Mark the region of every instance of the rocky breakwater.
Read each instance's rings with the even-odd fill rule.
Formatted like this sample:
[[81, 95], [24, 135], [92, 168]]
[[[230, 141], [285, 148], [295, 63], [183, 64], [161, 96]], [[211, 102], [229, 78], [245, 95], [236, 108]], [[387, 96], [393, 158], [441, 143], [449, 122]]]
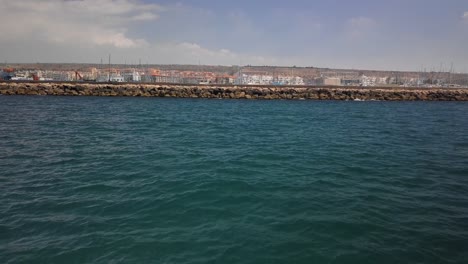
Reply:
[[349, 87], [288, 87], [266, 86], [220, 86], [161, 84], [105, 84], [83, 83], [23, 83], [5, 82], [0, 84], [0, 95], [43, 95], [66, 96], [132, 96], [155, 97], [198, 98], [241, 99], [262, 99], [269, 100], [273, 99], [320, 100], [365, 100], [400, 101], [468, 101], [468, 89], [419, 88], [371, 88]]

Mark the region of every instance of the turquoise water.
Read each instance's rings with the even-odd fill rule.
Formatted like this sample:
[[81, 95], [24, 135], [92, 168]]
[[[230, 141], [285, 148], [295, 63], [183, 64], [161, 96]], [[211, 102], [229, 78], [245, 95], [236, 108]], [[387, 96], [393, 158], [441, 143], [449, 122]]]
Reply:
[[270, 101], [134, 98], [74, 97], [0, 97], [0, 263], [468, 263], [468, 104], [451, 102], [360, 102]]

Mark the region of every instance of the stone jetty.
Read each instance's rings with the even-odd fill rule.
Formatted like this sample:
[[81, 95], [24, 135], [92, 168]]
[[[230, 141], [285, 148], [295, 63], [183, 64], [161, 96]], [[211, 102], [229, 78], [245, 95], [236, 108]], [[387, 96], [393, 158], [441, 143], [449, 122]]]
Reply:
[[271, 100], [275, 99], [304, 100], [355, 100], [406, 101], [468, 101], [468, 89], [458, 88], [436, 88], [376, 87], [313, 87], [299, 86], [295, 87], [232, 85], [228, 86], [222, 85], [192, 85], [170, 84], [131, 84], [77, 83], [9, 82], [2, 82], [0, 86], [0, 95], [39, 95], [62, 96], [125, 96], [191, 98], [236, 99], [256, 99]]

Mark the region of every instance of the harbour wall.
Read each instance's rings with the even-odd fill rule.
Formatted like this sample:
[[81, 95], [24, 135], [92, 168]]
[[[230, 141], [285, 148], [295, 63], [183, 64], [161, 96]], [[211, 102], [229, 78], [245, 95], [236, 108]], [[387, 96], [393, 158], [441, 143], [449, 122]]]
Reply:
[[64, 96], [127, 96], [158, 97], [191, 98], [236, 99], [260, 99], [269, 100], [276, 99], [307, 100], [369, 100], [392, 101], [468, 101], [468, 89], [458, 88], [416, 88], [394, 87], [313, 87], [299, 86], [295, 87], [231, 85], [191, 85], [169, 84], [128, 84], [67, 83], [3, 82], [0, 86], [0, 95], [41, 95]]

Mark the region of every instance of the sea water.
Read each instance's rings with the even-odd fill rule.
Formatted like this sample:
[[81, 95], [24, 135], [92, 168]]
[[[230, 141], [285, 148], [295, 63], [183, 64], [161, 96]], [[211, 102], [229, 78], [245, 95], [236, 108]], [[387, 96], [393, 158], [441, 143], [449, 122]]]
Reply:
[[268, 101], [87, 97], [33, 97], [1, 96], [0, 101], [0, 263], [468, 263], [468, 104], [461, 102], [383, 102]]

